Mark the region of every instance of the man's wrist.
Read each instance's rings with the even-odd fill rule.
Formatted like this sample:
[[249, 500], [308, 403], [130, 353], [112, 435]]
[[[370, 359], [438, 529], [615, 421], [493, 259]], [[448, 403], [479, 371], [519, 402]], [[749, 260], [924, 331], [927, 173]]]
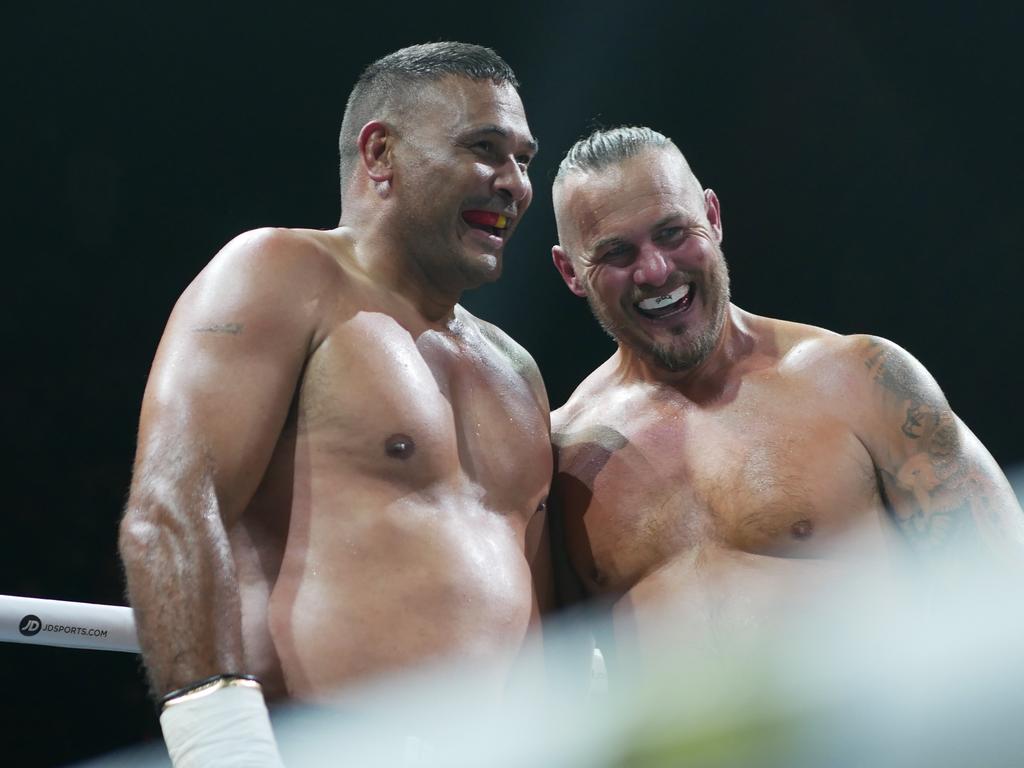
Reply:
[[243, 675], [216, 675], [163, 697], [160, 722], [167, 748], [174, 768], [283, 768], [259, 682], [254, 677]]
[[236, 686], [250, 687], [262, 691], [262, 687], [258, 678], [252, 675], [228, 674], [218, 674], [198, 681], [187, 686], [172, 691], [161, 697], [158, 703], [161, 714], [165, 708], [172, 705], [214, 693], [215, 691], [225, 687]]

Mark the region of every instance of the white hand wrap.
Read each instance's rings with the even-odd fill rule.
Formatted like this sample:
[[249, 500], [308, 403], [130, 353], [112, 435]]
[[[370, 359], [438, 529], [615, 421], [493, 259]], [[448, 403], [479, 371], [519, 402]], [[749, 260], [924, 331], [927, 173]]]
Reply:
[[284, 768], [272, 731], [268, 713], [259, 683], [252, 679], [232, 677], [218, 677], [181, 694], [177, 694], [165, 701], [160, 720], [165, 742], [174, 768]]

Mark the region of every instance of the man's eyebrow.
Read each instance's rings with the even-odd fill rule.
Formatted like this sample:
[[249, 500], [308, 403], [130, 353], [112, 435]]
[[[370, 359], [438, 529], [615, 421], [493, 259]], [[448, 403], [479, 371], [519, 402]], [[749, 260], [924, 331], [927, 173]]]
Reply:
[[608, 246], [622, 244], [627, 244], [625, 240], [617, 236], [610, 236], [600, 240], [593, 244], [590, 248], [591, 253], [596, 253], [604, 248]]
[[683, 218], [683, 214], [679, 212], [675, 212], [665, 216], [657, 221], [651, 228], [652, 231], [659, 229], [672, 222]]
[[[509, 139], [512, 135], [508, 130], [500, 126], [493, 124], [485, 124], [487, 125], [478, 126], [467, 131], [466, 134], [471, 136], [475, 135], [492, 134], [497, 135], [504, 139]], [[539, 152], [539, 141], [535, 138], [531, 136], [526, 139], [527, 147], [534, 153]]]

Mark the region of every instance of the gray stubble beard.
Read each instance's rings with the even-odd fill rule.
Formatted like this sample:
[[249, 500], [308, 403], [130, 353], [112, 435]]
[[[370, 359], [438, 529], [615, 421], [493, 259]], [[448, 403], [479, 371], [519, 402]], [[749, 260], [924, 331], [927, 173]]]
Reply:
[[[718, 265], [704, 285], [707, 299], [717, 294], [714, 313], [704, 331], [686, 347], [680, 348], [671, 343], [657, 343], [639, 344], [636, 340], [624, 337], [603, 310], [593, 299], [588, 285], [586, 297], [592, 312], [601, 326], [618, 345], [627, 347], [662, 368], [672, 372], [679, 372], [695, 368], [705, 361], [715, 348], [723, 329], [731, 298], [729, 273], [727, 263], [720, 248], [716, 248]], [[683, 335], [687, 330], [685, 325], [672, 330], [673, 335]]]

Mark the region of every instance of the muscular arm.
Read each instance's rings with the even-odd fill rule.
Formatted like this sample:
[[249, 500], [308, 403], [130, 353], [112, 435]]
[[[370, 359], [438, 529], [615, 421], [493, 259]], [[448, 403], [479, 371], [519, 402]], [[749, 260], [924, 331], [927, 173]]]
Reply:
[[239, 237], [217, 255], [177, 302], [159, 346], [144, 395], [132, 485], [120, 532], [120, 548], [146, 666], [156, 696], [218, 673], [243, 673], [239, 596], [228, 531], [239, 520], [262, 478], [286, 418], [302, 366], [318, 339], [318, 294], [326, 280], [308, 243], [285, 231], [264, 230]]
[[852, 341], [862, 374], [863, 397], [858, 398], [864, 408], [861, 437], [875, 462], [883, 494], [896, 524], [914, 550], [923, 555], [957, 559], [964, 555], [979, 556], [991, 564], [1009, 565], [1016, 570], [1024, 566], [1024, 517], [1006, 478], [990, 454], [953, 412], [932, 376], [907, 352], [885, 340], [868, 337], [854, 337]]

